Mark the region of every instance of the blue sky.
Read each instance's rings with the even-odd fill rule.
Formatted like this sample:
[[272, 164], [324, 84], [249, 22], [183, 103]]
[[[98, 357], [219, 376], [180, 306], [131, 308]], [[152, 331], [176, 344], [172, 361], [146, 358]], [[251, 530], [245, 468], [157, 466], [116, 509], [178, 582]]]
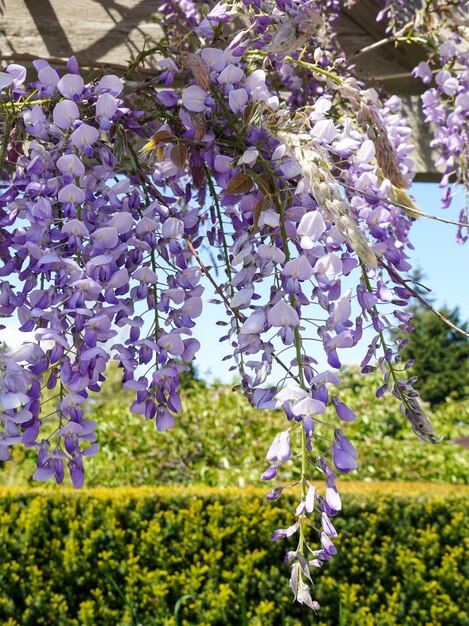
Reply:
[[[426, 276], [424, 284], [432, 290], [431, 294], [436, 308], [444, 306], [451, 308], [459, 307], [462, 320], [469, 320], [469, 242], [464, 246], [456, 244], [456, 226], [446, 224], [426, 218], [421, 218], [415, 222], [412, 228], [412, 239], [415, 249], [411, 255], [413, 266], [421, 268]], [[197, 356], [197, 364], [200, 375], [207, 380], [217, 379], [230, 383], [234, 377], [234, 373], [229, 371], [230, 362], [222, 362], [222, 358], [229, 351], [227, 343], [220, 343], [219, 338], [225, 334], [225, 328], [216, 325], [217, 319], [223, 319], [223, 310], [221, 306], [207, 304], [203, 316], [199, 318], [195, 335], [201, 343], [201, 348]], [[441, 190], [437, 184], [429, 183], [416, 183], [411, 187], [411, 192], [420, 208], [427, 213], [456, 220], [464, 199], [462, 194], [455, 199], [451, 208], [444, 212], [440, 207]], [[341, 352], [342, 363], [358, 363], [366, 350], [366, 340], [362, 346]], [[322, 356], [320, 346], [311, 345], [311, 355], [318, 359], [320, 368], [324, 369], [328, 366]], [[205, 298], [212, 297], [213, 289], [207, 282]]]
[[[412, 255], [413, 264], [422, 268], [427, 278], [425, 282], [426, 286], [431, 288], [437, 307], [446, 305], [451, 308], [459, 306], [462, 319], [469, 320], [469, 241], [465, 246], [458, 245], [455, 241], [456, 227], [429, 219], [421, 219], [416, 221], [412, 228], [412, 238], [415, 249]], [[418, 183], [413, 185], [412, 192], [420, 208], [428, 213], [456, 220], [460, 209], [465, 201], [462, 193], [454, 199], [454, 207], [444, 211], [439, 208], [440, 189], [437, 184]]]

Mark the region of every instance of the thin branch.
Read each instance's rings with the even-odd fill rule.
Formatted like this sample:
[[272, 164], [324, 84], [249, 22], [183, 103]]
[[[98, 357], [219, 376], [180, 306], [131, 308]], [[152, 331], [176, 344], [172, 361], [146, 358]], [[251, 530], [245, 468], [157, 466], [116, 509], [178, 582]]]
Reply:
[[[398, 73], [390, 74], [378, 76], [372, 76], [373, 80], [380, 81], [392, 80], [396, 80], [408, 78], [413, 77], [413, 74], [410, 72], [402, 72]], [[455, 72], [464, 70], [460, 67], [454, 67], [453, 70]], [[437, 69], [434, 69], [431, 71], [433, 75], [437, 73], [442, 70]]]
[[408, 23], [401, 28], [401, 29], [392, 35], [375, 42], [363, 48], [349, 57], [348, 61], [351, 61], [367, 53], [385, 45], [389, 43], [392, 43], [405, 34], [409, 29], [413, 27], [413, 22], [408, 22]]
[[[200, 267], [214, 288], [216, 292], [222, 299], [227, 309], [231, 311], [238, 321], [244, 324], [245, 318], [236, 309], [232, 308], [230, 303], [218, 284], [216, 282], [211, 275], [210, 272], [203, 262], [198, 253], [193, 246], [190, 240], [185, 239], [187, 245]], [[272, 353], [273, 358], [299, 385], [300, 383], [298, 378], [282, 360], [274, 353]]]
[[351, 190], [364, 196], [368, 196], [381, 201], [384, 203], [392, 205], [402, 209], [405, 213], [414, 219], [417, 219], [423, 217], [452, 225], [469, 228], [469, 223], [452, 220], [435, 215], [426, 213], [420, 210], [420, 208], [414, 209], [389, 198], [384, 198], [372, 193], [367, 190], [360, 189], [341, 181], [340, 185], [347, 189]]
[[464, 336], [469, 338], [469, 333], [452, 322], [437, 310], [415, 290], [409, 286], [407, 281], [401, 277], [381, 259], [378, 259], [378, 263], [385, 268], [391, 277], [397, 282], [405, 287], [423, 306], [429, 310], [448, 326]]

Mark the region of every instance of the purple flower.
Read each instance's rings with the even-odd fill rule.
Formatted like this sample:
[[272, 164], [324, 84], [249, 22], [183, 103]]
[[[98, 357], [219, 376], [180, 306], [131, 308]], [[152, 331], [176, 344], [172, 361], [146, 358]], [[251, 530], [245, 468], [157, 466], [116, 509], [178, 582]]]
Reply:
[[112, 96], [116, 97], [120, 95], [123, 89], [123, 83], [121, 78], [115, 75], [104, 75], [99, 81], [96, 87], [95, 91], [99, 93], [100, 92], [109, 92]]
[[417, 78], [421, 78], [422, 82], [426, 84], [430, 83], [432, 79], [432, 72], [430, 67], [428, 63], [423, 61], [418, 64], [418, 66], [412, 71], [412, 75]]
[[[405, 190], [413, 175], [411, 131], [400, 115], [397, 96], [384, 100], [353, 78], [349, 66], [330, 48], [331, 30], [319, 28], [323, 13], [332, 19], [341, 8], [338, 0], [310, 3], [279, 0], [269, 13], [258, 0], [244, 0], [235, 7], [220, 1], [207, 12], [195, 0], [163, 1], [161, 15], [169, 41], [186, 41], [185, 34], [196, 33], [196, 48], [176, 63], [171, 57], [155, 60], [161, 74], [143, 84], [140, 95], [133, 79], [107, 75], [85, 84], [74, 56], [60, 74], [43, 59], [33, 63], [39, 79], [28, 86], [24, 67], [11, 65], [0, 76], [6, 108], [0, 120], [6, 139], [0, 199], [0, 308], [3, 316], [17, 319], [20, 330], [31, 332], [35, 340], [0, 358], [0, 460], [10, 459], [9, 446], [21, 443], [38, 451], [36, 479], [62, 482], [68, 468], [75, 488], [84, 484], [84, 458], [98, 452], [94, 421], [86, 419], [89, 393], [100, 393], [110, 357], [118, 361], [125, 389], [134, 393], [131, 410], [164, 431], [172, 427], [182, 409], [180, 377], [201, 346], [191, 333], [203, 311], [204, 281], [215, 287], [227, 356], [240, 379], [239, 387], [256, 409], [281, 409], [288, 423], [269, 448], [263, 480], [283, 479], [266, 496], [273, 501], [291, 484], [291, 464], [298, 462], [302, 496], [294, 511], [295, 524], [274, 532], [273, 540], [300, 533], [299, 547], [289, 554], [292, 590], [297, 601], [317, 610], [308, 585], [311, 567], [320, 567], [337, 552], [332, 540], [338, 535], [329, 519], [342, 509], [335, 471], [348, 473], [357, 467], [357, 451], [333, 420], [352, 421], [356, 415], [327, 388], [341, 381], [332, 371], [320, 372], [307, 342], [315, 338], [331, 369], [340, 367], [339, 350], [369, 341], [362, 372], [382, 368], [385, 377], [377, 395], [389, 390], [400, 397], [403, 413], [419, 436], [436, 443], [435, 435], [419, 404], [411, 380], [389, 387], [398, 351], [389, 346], [381, 354], [382, 334], [393, 322], [410, 332], [406, 279], [413, 205]], [[464, 182], [468, 103], [467, 53], [436, 32], [430, 67], [426, 60], [413, 73], [429, 84], [435, 67], [435, 84], [421, 97], [426, 118], [434, 127], [433, 148], [439, 152], [444, 188], [443, 207], [452, 203], [452, 180]], [[43, 434], [43, 392], [60, 386], [47, 429]], [[297, 64], [297, 44], [311, 43], [311, 58]], [[323, 474], [326, 490], [310, 485], [314, 466]], [[310, 562], [299, 548], [311, 544], [315, 534], [318, 544]], [[380, 14], [390, 17], [389, 29], [410, 13], [393, 16], [389, 5]], [[224, 26], [236, 15], [242, 25], [230, 34]], [[156, 137], [150, 150], [138, 151], [145, 137]], [[6, 110], [17, 109], [18, 124], [10, 126]], [[278, 388], [277, 364], [286, 376]], [[325, 451], [329, 426], [335, 439]], [[358, 311], [354, 310], [352, 293], [357, 293]], [[221, 192], [237, 183], [236, 193]], [[325, 81], [323, 70], [337, 77]], [[458, 240], [467, 238], [461, 225]], [[177, 74], [179, 89], [171, 88]]]
[[118, 101], [110, 92], [106, 92], [99, 96], [95, 106], [96, 112], [96, 117], [99, 122], [99, 125], [102, 130], [107, 131], [111, 129], [113, 119], [118, 109]]
[[0, 72], [0, 91], [2, 91], [7, 88], [11, 86], [13, 83], [13, 77], [10, 75], [4, 72]]
[[175, 107], [177, 103], [179, 98], [178, 94], [174, 91], [170, 90], [162, 90], [157, 92], [156, 97], [165, 107], [171, 108]]
[[311, 211], [303, 215], [297, 229], [297, 233], [301, 238], [301, 245], [303, 249], [311, 249], [324, 232], [327, 229], [323, 217], [319, 211]]
[[291, 260], [286, 263], [282, 271], [285, 276], [289, 276], [297, 278], [299, 281], [303, 281], [307, 280], [312, 277], [313, 272], [312, 268], [307, 258], [303, 256]]
[[243, 323], [240, 330], [240, 334], [257, 334], [262, 331], [265, 323], [265, 315], [263, 311], [259, 311], [251, 314], [249, 318]]
[[248, 102], [249, 97], [247, 91], [243, 88], [231, 90], [229, 96], [229, 105], [232, 112], [236, 114], [243, 112]]
[[169, 217], [163, 224], [162, 229], [162, 235], [166, 238], [181, 239], [184, 234], [184, 223], [179, 219], [173, 217]]
[[81, 148], [85, 148], [92, 145], [98, 140], [99, 136], [99, 131], [95, 128], [87, 124], [83, 123], [77, 129], [73, 131], [70, 138], [72, 143], [75, 147]]
[[333, 458], [335, 467], [341, 472], [346, 473], [352, 471], [358, 467], [356, 459], [358, 455], [354, 447], [339, 428], [335, 432], [335, 442], [332, 447]]
[[84, 202], [85, 196], [83, 190], [73, 183], [71, 183], [60, 189], [58, 196], [58, 200], [63, 203], [78, 204]]
[[354, 421], [356, 417], [355, 413], [335, 396], [331, 399], [337, 414], [340, 419], [347, 422]]
[[224, 68], [218, 76], [218, 84], [232, 84], [239, 83], [244, 77], [244, 73], [242, 69], [238, 66], [230, 64]]
[[63, 172], [68, 172], [74, 176], [81, 176], [84, 174], [85, 170], [84, 166], [81, 160], [74, 154], [70, 154], [66, 155], [63, 155], [58, 159], [56, 164], [59, 170]]

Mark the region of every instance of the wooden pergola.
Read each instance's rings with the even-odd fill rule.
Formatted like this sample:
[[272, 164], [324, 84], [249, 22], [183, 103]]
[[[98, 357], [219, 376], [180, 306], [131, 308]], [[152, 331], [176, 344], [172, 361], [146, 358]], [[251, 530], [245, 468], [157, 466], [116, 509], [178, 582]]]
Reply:
[[[3, 64], [8, 62], [29, 63], [36, 58], [46, 58], [54, 65], [63, 65], [68, 57], [74, 54], [82, 67], [103, 67], [114, 71], [125, 70], [129, 62], [134, 61], [144, 46], [159, 41], [162, 32], [153, 16], [158, 4], [155, 0], [56, 0], [1, 0], [0, 5], [0, 55]], [[401, 45], [397, 48], [392, 41], [386, 42], [385, 24], [376, 22], [377, 6], [373, 0], [359, 0], [353, 7], [343, 10], [337, 25], [340, 42], [348, 57], [353, 59], [360, 74], [373, 84], [384, 86], [387, 91], [403, 98], [406, 113], [414, 132], [417, 181], [438, 181], [440, 176], [434, 166], [428, 137], [422, 117], [419, 95], [423, 89], [422, 83], [411, 76], [411, 71], [424, 57], [423, 51], [417, 45]], [[146, 60], [149, 75], [154, 72], [150, 61]]]

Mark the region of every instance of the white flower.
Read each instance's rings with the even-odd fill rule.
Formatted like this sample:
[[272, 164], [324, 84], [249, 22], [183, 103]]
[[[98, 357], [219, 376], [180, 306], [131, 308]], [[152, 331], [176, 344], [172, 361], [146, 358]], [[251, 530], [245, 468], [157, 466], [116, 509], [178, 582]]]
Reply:
[[252, 146], [248, 148], [238, 160], [238, 165], [245, 164], [249, 166], [253, 165], [256, 161], [259, 154], [257, 149]]
[[294, 327], [299, 325], [300, 321], [297, 313], [294, 308], [283, 300], [281, 300], [271, 308], [268, 313], [268, 323], [275, 327]]
[[265, 323], [265, 315], [263, 311], [259, 311], [251, 314], [246, 320], [243, 324], [240, 330], [240, 334], [256, 334], [260, 333]]
[[202, 112], [206, 110], [205, 100], [209, 94], [207, 92], [197, 85], [193, 85], [186, 88], [182, 93], [182, 100], [183, 104], [187, 110], [195, 112]]
[[327, 229], [322, 215], [319, 211], [309, 211], [302, 217], [298, 226], [297, 231], [298, 234], [301, 238], [301, 245], [303, 249], [310, 249], [314, 247], [314, 244], [324, 232]]
[[244, 74], [243, 70], [239, 67], [230, 63], [229, 65], [225, 67], [218, 77], [218, 84], [232, 84], [237, 83], [244, 78]]
[[295, 259], [292, 259], [286, 263], [282, 272], [286, 276], [291, 276], [296, 278], [301, 281], [307, 280], [312, 276], [313, 272], [312, 268], [309, 262], [306, 257], [302, 256]]

